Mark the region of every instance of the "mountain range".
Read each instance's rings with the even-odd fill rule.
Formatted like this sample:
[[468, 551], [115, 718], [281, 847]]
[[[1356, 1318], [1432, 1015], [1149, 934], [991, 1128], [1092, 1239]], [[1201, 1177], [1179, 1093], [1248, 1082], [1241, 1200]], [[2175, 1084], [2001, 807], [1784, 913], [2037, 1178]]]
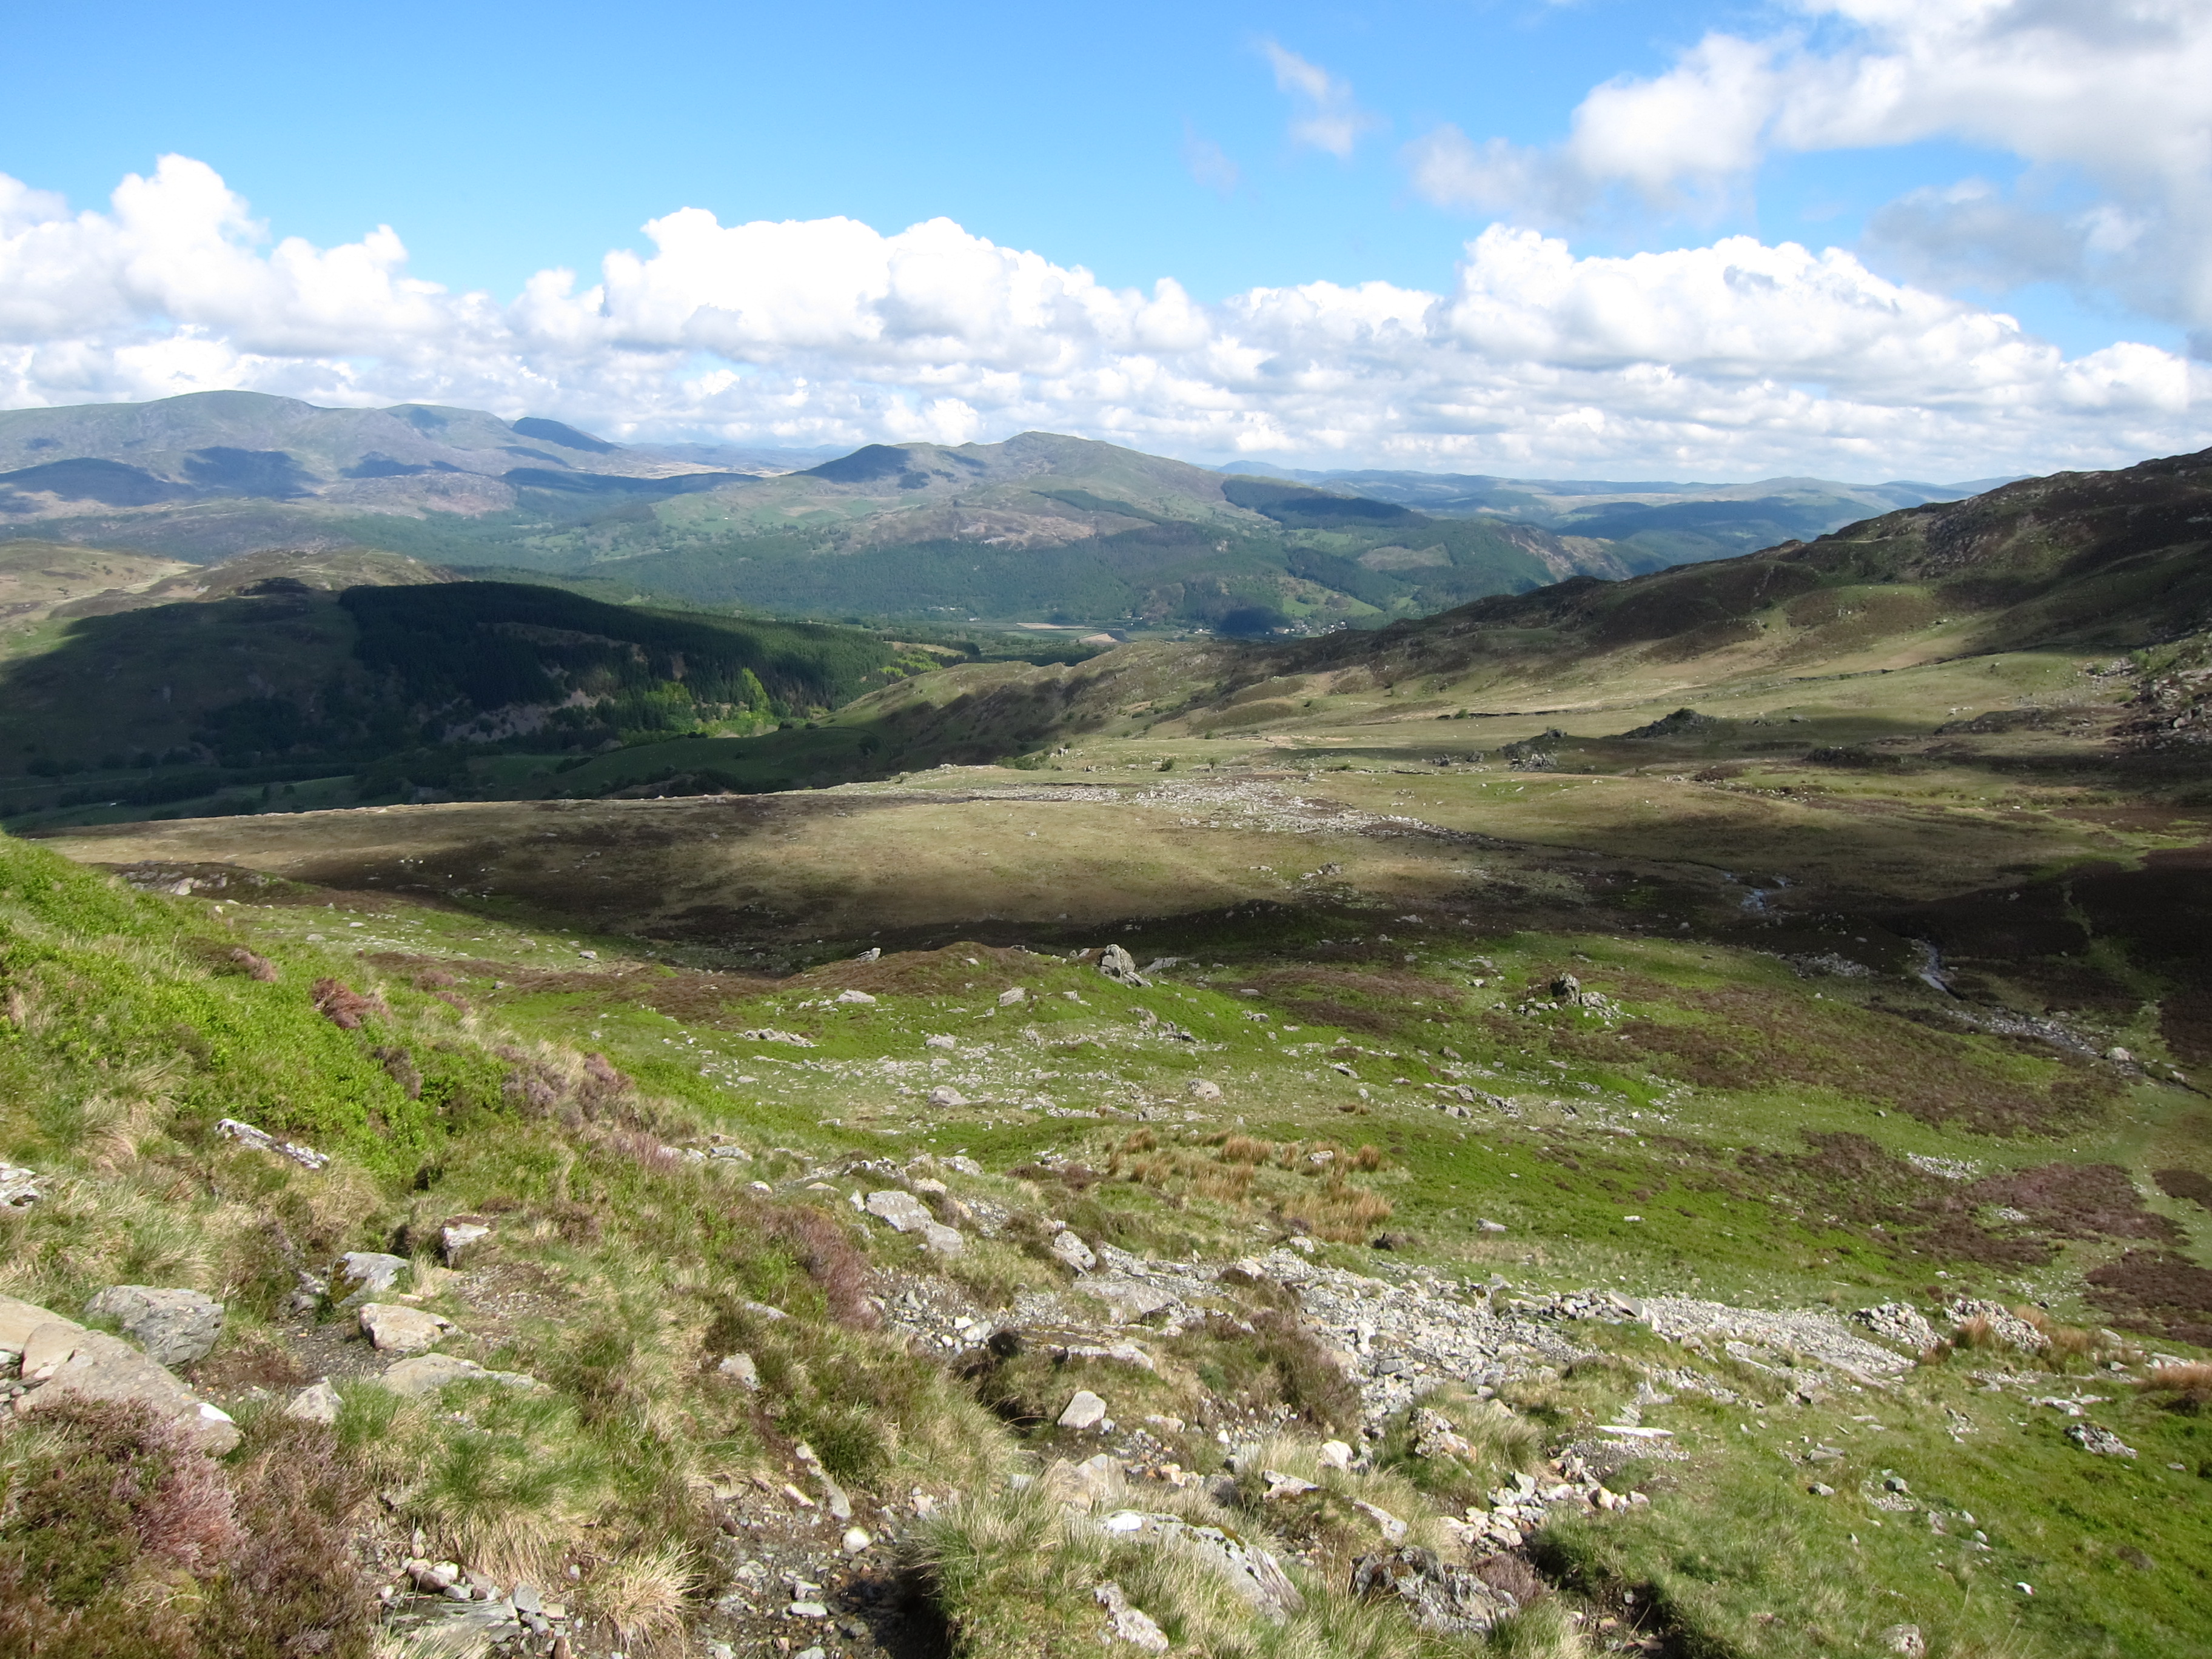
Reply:
[[1432, 612], [1488, 593], [1523, 591], [1577, 574], [1613, 578], [1822, 532], [1873, 513], [1970, 492], [1923, 485], [1853, 486], [1796, 479], [1742, 486], [1574, 484], [1411, 473], [1231, 474], [1086, 440], [1031, 432], [994, 445], [870, 445], [848, 454], [696, 445], [622, 447], [554, 421], [422, 404], [339, 410], [256, 393], [221, 392], [132, 404], [0, 412], [0, 533], [204, 562], [271, 550], [374, 549], [477, 573], [611, 576], [641, 594], [816, 616], [1053, 622], [1121, 628], [1312, 632]]
[[1792, 539], [1810, 539], [1870, 516], [1931, 502], [1963, 499], [2014, 481], [2013, 475], [1942, 485], [1904, 480], [1863, 486], [1812, 477], [1783, 477], [1737, 484], [1650, 481], [1558, 480], [1370, 470], [1304, 471], [1238, 467], [1397, 504], [1437, 516], [1492, 514], [1540, 525], [1560, 534], [1613, 542], [1617, 556], [1637, 570], [1728, 556]]

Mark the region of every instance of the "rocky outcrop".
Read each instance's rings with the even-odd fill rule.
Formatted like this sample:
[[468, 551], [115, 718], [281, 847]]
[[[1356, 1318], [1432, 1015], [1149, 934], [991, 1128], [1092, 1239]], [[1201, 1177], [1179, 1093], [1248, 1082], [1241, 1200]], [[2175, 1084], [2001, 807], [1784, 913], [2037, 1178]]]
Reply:
[[494, 1382], [507, 1387], [526, 1389], [538, 1387], [538, 1380], [526, 1374], [489, 1370], [472, 1361], [459, 1357], [431, 1353], [401, 1360], [386, 1369], [382, 1379], [385, 1388], [405, 1398], [416, 1398], [433, 1394], [450, 1384], [466, 1382]]
[[1368, 1599], [1391, 1598], [1401, 1602], [1413, 1622], [1440, 1634], [1481, 1633], [1518, 1608], [1516, 1597], [1487, 1583], [1470, 1570], [1446, 1563], [1430, 1549], [1410, 1547], [1364, 1556], [1353, 1564], [1351, 1578], [1352, 1593]]
[[198, 1291], [184, 1289], [162, 1289], [140, 1285], [115, 1285], [100, 1291], [86, 1305], [88, 1316], [114, 1320], [158, 1364], [167, 1366], [190, 1364], [204, 1357], [212, 1348], [223, 1328], [223, 1304]]
[[0, 1296], [0, 1385], [9, 1393], [12, 1411], [23, 1415], [69, 1398], [142, 1404], [202, 1449], [218, 1455], [235, 1447], [240, 1436], [228, 1415], [201, 1398], [162, 1365], [121, 1339], [93, 1330], [36, 1304]]
[[942, 1255], [959, 1255], [964, 1243], [959, 1231], [938, 1221], [914, 1194], [896, 1189], [889, 1189], [869, 1194], [865, 1202], [866, 1212], [880, 1218], [901, 1233], [918, 1233], [930, 1249]]

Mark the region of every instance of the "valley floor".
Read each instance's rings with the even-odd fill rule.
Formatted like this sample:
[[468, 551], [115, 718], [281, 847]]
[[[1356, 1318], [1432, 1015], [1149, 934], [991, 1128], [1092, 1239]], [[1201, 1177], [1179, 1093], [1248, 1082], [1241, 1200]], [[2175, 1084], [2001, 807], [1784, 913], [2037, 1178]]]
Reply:
[[[1298, 697], [1244, 729], [1206, 708], [1074, 735], [1024, 769], [945, 766], [878, 782], [776, 795], [460, 804], [95, 827], [5, 848], [15, 1079], [1, 1153], [47, 1184], [8, 1227], [0, 1291], [68, 1315], [118, 1279], [206, 1290], [229, 1309], [222, 1342], [183, 1373], [266, 1454], [299, 1391], [328, 1376], [336, 1418], [318, 1452], [358, 1481], [346, 1547], [379, 1599], [294, 1628], [331, 1650], [652, 1652], [1077, 1654], [1131, 1648], [1220, 1654], [2186, 1655], [2205, 1647], [2212, 1555], [2212, 1115], [2204, 1091], [2212, 805], [2189, 770], [2112, 735], [2127, 690], [2093, 663], [2027, 654], [1716, 688], [1674, 722], [1672, 687], [1457, 718], [1460, 694]], [[413, 1399], [329, 1264], [343, 1249], [402, 1257], [388, 1303], [448, 1322], [430, 1346], [489, 1369]], [[335, 1157], [316, 1171], [216, 1136], [216, 1117], [251, 1120]], [[224, 1039], [182, 997], [225, 998]]]

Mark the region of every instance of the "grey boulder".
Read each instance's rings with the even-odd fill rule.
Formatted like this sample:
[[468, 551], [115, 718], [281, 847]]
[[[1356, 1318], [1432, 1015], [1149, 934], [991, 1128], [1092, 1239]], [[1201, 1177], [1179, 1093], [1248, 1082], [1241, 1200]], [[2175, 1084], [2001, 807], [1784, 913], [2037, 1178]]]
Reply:
[[17, 1412], [33, 1412], [71, 1397], [101, 1401], [131, 1401], [143, 1404], [198, 1449], [219, 1455], [237, 1445], [240, 1435], [229, 1415], [203, 1400], [167, 1369], [122, 1340], [83, 1327], [38, 1305], [0, 1295], [0, 1346], [21, 1353], [21, 1379], [27, 1390], [15, 1403]]
[[1125, 948], [1118, 945], [1109, 945], [1103, 952], [1097, 967], [1104, 975], [1119, 982], [1133, 986], [1143, 986], [1148, 983], [1140, 973], [1133, 959]]
[[1097, 1265], [1097, 1255], [1073, 1229], [1063, 1229], [1053, 1236], [1048, 1246], [1051, 1255], [1079, 1273], [1088, 1273]]
[[1487, 1583], [1470, 1570], [1445, 1562], [1432, 1551], [1415, 1546], [1360, 1557], [1353, 1565], [1351, 1577], [1352, 1593], [1364, 1599], [1396, 1598], [1416, 1624], [1441, 1634], [1479, 1633], [1489, 1631], [1501, 1618], [1518, 1609], [1516, 1597]]
[[405, 1258], [381, 1252], [349, 1252], [339, 1257], [328, 1275], [330, 1297], [341, 1306], [356, 1305], [391, 1291], [411, 1266]]
[[937, 1221], [918, 1198], [909, 1193], [895, 1188], [868, 1194], [864, 1208], [902, 1233], [919, 1233], [929, 1249], [944, 1255], [959, 1255], [963, 1248], [963, 1240], [957, 1230]]
[[441, 1316], [406, 1305], [368, 1303], [359, 1309], [358, 1322], [362, 1333], [368, 1337], [378, 1352], [394, 1352], [404, 1355], [420, 1353], [435, 1346], [455, 1328], [452, 1322]]
[[427, 1354], [399, 1361], [386, 1369], [382, 1378], [385, 1388], [407, 1399], [428, 1395], [453, 1382], [491, 1381], [512, 1388], [528, 1389], [538, 1386], [537, 1379], [525, 1374], [489, 1370], [472, 1361], [453, 1356]]
[[113, 1319], [157, 1363], [165, 1366], [188, 1365], [208, 1354], [223, 1329], [224, 1305], [196, 1291], [116, 1285], [100, 1291], [86, 1305], [89, 1316]]
[[284, 1407], [283, 1415], [296, 1420], [327, 1425], [334, 1424], [339, 1413], [342, 1401], [331, 1382], [327, 1377], [300, 1390]]

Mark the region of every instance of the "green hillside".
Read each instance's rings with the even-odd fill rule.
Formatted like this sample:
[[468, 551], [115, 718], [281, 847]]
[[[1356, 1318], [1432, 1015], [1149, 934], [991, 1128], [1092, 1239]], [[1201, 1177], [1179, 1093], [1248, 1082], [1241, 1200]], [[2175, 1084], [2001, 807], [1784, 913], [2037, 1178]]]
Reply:
[[1518, 591], [1581, 570], [1626, 574], [1601, 543], [1513, 522], [1454, 520], [1280, 481], [1241, 479], [1107, 444], [1035, 432], [989, 446], [878, 445], [795, 471], [809, 457], [731, 452], [724, 458], [611, 444], [555, 422], [412, 404], [382, 410], [329, 410], [254, 393], [223, 392], [142, 404], [0, 412], [0, 535], [89, 544], [202, 563], [279, 550], [356, 548], [402, 554], [427, 564], [618, 578], [636, 589], [682, 601], [827, 617], [1013, 622], [1049, 619], [1152, 629], [1306, 629], [1433, 611], [1482, 593]]
[[[1804, 1658], [2178, 1659], [2203, 1648], [2212, 1480], [2212, 1010], [2207, 454], [1900, 512], [1818, 542], [1612, 584], [1581, 580], [1322, 641], [1138, 642], [1071, 665], [976, 661], [896, 678], [921, 643], [643, 609], [518, 585], [413, 580], [321, 589], [297, 577], [54, 623], [109, 647], [54, 683], [51, 655], [10, 658], [56, 720], [161, 701], [131, 660], [161, 628], [201, 630], [163, 684], [249, 746], [350, 742], [346, 720], [539, 710], [592, 720], [827, 690], [842, 702], [769, 732], [580, 746], [517, 797], [83, 824], [0, 848], [1, 1292], [72, 1318], [111, 1285], [193, 1290], [225, 1305], [214, 1346], [176, 1370], [242, 1435], [218, 1460], [117, 1406], [54, 1399], [33, 1364], [0, 1425], [0, 1651], [172, 1659], [765, 1653], [858, 1659], [1079, 1659], [1121, 1646], [1227, 1659]], [[386, 1254], [394, 1282], [369, 1309], [333, 1274], [341, 1251]], [[216, 666], [346, 690], [240, 704]], [[57, 584], [166, 580], [114, 562], [26, 574]], [[486, 732], [471, 769], [534, 763]], [[321, 1156], [255, 1148], [226, 1115]], [[1289, 514], [1365, 511], [1249, 495]]]
[[12, 814], [288, 810], [313, 802], [475, 793], [486, 767], [549, 773], [599, 752], [690, 733], [758, 733], [803, 721], [902, 674], [925, 672], [956, 653], [896, 647], [859, 630], [651, 610], [524, 584], [459, 581], [406, 561], [337, 553], [294, 559], [258, 555], [127, 592], [112, 589], [58, 607], [0, 664], [0, 799]]
[[1978, 495], [2012, 480], [1994, 478], [1945, 485], [1903, 481], [1859, 486], [1817, 478], [1780, 477], [1742, 484], [1711, 484], [1658, 481], [1549, 480], [1364, 470], [1291, 473], [1304, 482], [1404, 506], [1437, 516], [1496, 515], [1536, 525], [1565, 537], [1600, 538], [1627, 568], [1639, 572], [1738, 555], [1792, 539], [1812, 539], [1876, 514]]

